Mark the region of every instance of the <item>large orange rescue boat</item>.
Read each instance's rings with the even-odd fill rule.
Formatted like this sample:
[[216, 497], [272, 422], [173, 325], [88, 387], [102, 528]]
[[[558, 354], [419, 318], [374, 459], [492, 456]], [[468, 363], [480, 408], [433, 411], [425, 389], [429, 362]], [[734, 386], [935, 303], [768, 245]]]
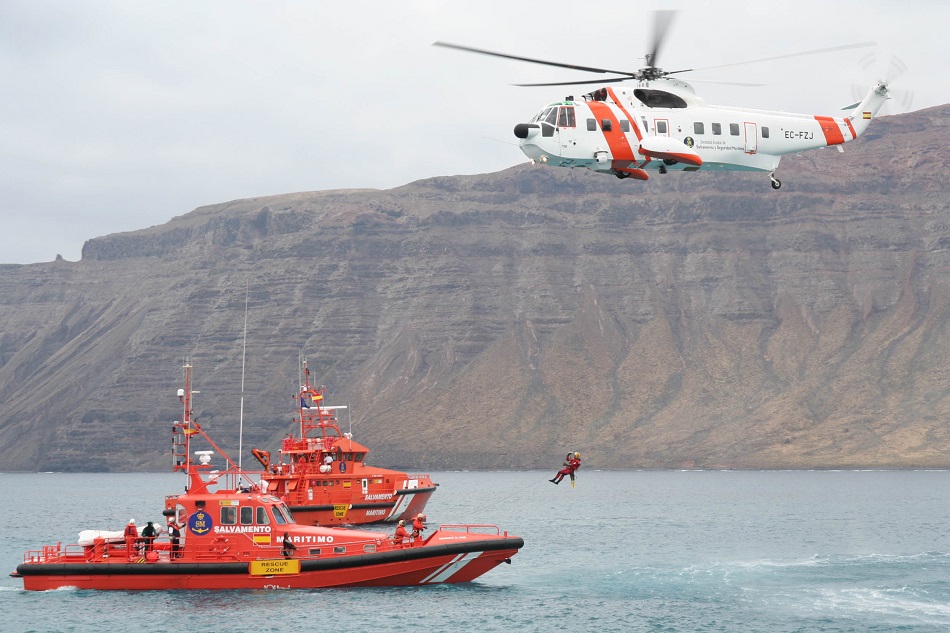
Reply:
[[[167, 520], [168, 540], [138, 532], [131, 523], [125, 533], [84, 531], [76, 545], [48, 545], [28, 552], [12, 576], [21, 577], [27, 590], [48, 590], [69, 587], [104, 590], [229, 589], [286, 589], [355, 586], [387, 586], [469, 582], [511, 558], [523, 545], [523, 540], [492, 525], [441, 525], [426, 537], [425, 533], [414, 539], [395, 539], [386, 533], [299, 524], [287, 504], [266, 490], [271, 484], [254, 480], [223, 453], [191, 417], [190, 366], [185, 365], [185, 388], [179, 392], [186, 409], [181, 422], [175, 422], [173, 431], [185, 450], [185, 459], [176, 459], [174, 469], [186, 473], [186, 492], [165, 497], [163, 515]], [[204, 440], [210, 450], [191, 450], [198, 439]], [[216, 470], [211, 462], [224, 458], [225, 470]]]
[[413, 474], [369, 466], [366, 462], [368, 448], [352, 439], [352, 434], [341, 432], [336, 414], [345, 407], [327, 405], [324, 400], [324, 390], [313, 386], [310, 381], [310, 371], [303, 361], [304, 383], [297, 396], [297, 435], [292, 434], [283, 440], [278, 461], [272, 463], [270, 453], [256, 448], [251, 451], [264, 467], [267, 491], [287, 503], [299, 523], [322, 525], [362, 524], [408, 520], [420, 514], [437, 486], [428, 474]]

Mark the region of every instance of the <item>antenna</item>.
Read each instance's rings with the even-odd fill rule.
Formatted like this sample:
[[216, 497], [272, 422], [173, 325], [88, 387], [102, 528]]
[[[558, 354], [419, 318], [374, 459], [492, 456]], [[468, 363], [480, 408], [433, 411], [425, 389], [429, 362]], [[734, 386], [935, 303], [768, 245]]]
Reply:
[[246, 281], [245, 303], [244, 326], [242, 358], [242, 369], [241, 390], [240, 405], [239, 428], [238, 470], [242, 472], [243, 444], [243, 423], [244, 403], [245, 381], [246, 347], [249, 286], [249, 280]]

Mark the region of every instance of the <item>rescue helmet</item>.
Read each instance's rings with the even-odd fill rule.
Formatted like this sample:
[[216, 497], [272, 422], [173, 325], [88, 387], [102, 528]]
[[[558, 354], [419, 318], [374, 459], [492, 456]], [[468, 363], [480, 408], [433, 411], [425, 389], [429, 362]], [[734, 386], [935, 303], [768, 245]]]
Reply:
[[425, 519], [427, 518], [425, 514], [423, 513], [419, 513], [416, 518]]
[[575, 452], [574, 455], [575, 458], [580, 458], [580, 454], [579, 452]]
[[401, 526], [405, 526], [405, 520], [399, 520], [398, 525]]
[[135, 524], [135, 522], [134, 518], [130, 518], [129, 523], [130, 524]]

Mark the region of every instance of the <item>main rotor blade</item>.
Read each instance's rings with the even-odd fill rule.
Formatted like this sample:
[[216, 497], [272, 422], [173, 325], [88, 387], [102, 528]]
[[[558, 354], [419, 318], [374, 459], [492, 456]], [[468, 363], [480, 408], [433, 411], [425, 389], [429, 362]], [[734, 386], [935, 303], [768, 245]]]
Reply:
[[[762, 62], [816, 54], [826, 53], [865, 47], [876, 46], [875, 41], [866, 42], [800, 52], [758, 59], [706, 67], [691, 69], [691, 71], [697, 71], [722, 68]], [[676, 72], [687, 72], [685, 71], [673, 71]]]
[[565, 86], [591, 84], [615, 83], [618, 82], [630, 81], [632, 77], [620, 77], [618, 78], [608, 78], [592, 80], [575, 81], [548, 83], [533, 83], [511, 84], [518, 87], [532, 87], [555, 86]]
[[652, 49], [647, 60], [648, 67], [656, 67], [658, 54], [667, 32], [677, 12], [674, 10], [659, 10], [655, 12], [654, 33], [654, 37]]
[[518, 56], [444, 42], [438, 41], [433, 43], [433, 46], [437, 46], [514, 60], [582, 71], [586, 72], [601, 73], [606, 73], [624, 75], [631, 77], [635, 76], [637, 72], [620, 71], [562, 63]]

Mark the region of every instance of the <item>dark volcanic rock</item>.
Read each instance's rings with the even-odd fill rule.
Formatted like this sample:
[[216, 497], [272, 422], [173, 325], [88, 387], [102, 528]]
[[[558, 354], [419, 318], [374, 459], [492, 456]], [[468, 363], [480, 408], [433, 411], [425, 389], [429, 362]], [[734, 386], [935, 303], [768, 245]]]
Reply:
[[249, 301], [244, 446], [272, 449], [290, 427], [301, 353], [328, 389], [330, 403], [351, 405], [353, 433], [372, 448], [375, 463], [418, 469], [551, 467], [567, 449], [582, 451], [586, 467], [950, 467], [950, 374], [943, 368], [950, 353], [950, 215], [947, 184], [950, 107], [877, 120], [843, 155], [829, 149], [783, 160], [783, 189], [773, 192], [764, 174], [670, 174], [641, 184], [578, 171], [524, 165], [495, 174], [431, 178], [388, 191], [356, 190], [290, 194], [204, 207], [157, 227], [89, 240], [81, 261], [0, 267], [0, 470], [125, 470], [165, 468], [170, 462], [171, 421], [180, 414], [176, 394], [185, 357], [193, 363], [197, 415], [226, 449], [237, 447], [245, 293]]

